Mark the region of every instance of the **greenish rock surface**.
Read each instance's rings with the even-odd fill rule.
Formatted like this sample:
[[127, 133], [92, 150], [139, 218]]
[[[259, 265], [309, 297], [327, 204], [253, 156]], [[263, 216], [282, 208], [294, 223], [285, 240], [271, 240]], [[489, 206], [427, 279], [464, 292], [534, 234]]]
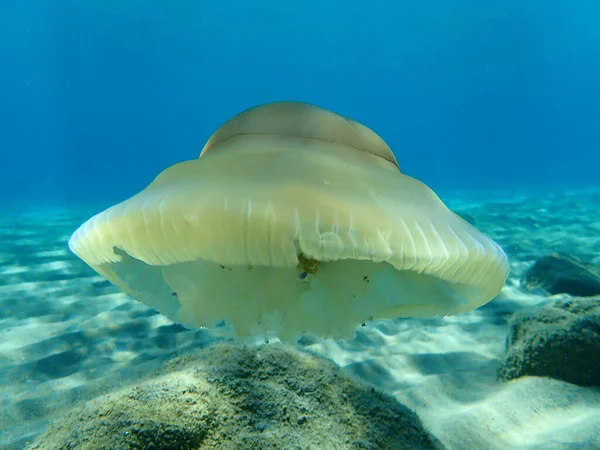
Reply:
[[519, 313], [512, 318], [510, 332], [507, 342], [507, 354], [498, 371], [499, 378], [507, 380], [529, 375], [551, 377], [582, 386], [600, 386], [600, 297], [589, 297], [559, 300], [549, 305], [527, 312]]
[[553, 253], [540, 258], [523, 276], [521, 280], [521, 286], [527, 290], [541, 289], [551, 295], [561, 294], [565, 293], [570, 295], [583, 297], [600, 295], [600, 275], [597, 268], [574, 257], [566, 254], [558, 253]]
[[441, 445], [425, 430], [416, 414], [390, 397], [352, 379], [330, 361], [275, 344], [258, 348], [218, 345], [172, 360], [165, 368], [139, 384], [102, 396], [80, 406], [50, 426], [30, 448], [39, 450], [70, 449], [138, 449], [161, 450], [222, 449], [283, 449], [287, 450], [314, 449], [382, 449], [399, 450], [442, 449]]

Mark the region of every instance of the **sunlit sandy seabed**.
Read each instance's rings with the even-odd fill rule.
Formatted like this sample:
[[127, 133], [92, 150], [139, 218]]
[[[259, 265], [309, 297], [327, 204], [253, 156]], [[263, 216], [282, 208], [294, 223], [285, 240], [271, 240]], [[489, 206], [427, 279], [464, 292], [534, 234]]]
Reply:
[[[342, 342], [305, 339], [301, 345], [330, 358], [351, 373], [394, 395], [400, 402], [416, 411], [426, 426], [448, 449], [600, 449], [600, 389], [580, 387], [552, 379], [528, 377], [508, 382], [496, 381], [496, 370], [505, 347], [509, 316], [517, 310], [543, 304], [550, 299], [521, 291], [518, 278], [539, 256], [560, 250], [600, 264], [600, 189], [550, 193], [537, 192], [447, 193], [442, 197], [453, 210], [476, 219], [476, 226], [500, 243], [511, 258], [512, 274], [499, 298], [475, 312], [445, 319], [376, 321], [358, 330], [354, 341]], [[201, 347], [223, 338], [218, 330], [188, 331], [119, 292], [72, 255], [65, 244], [72, 231], [98, 208], [80, 207], [7, 212], [0, 219], [0, 429], [0, 449], [20, 449], [42, 431], [53, 418], [64, 413], [75, 404], [123, 386], [147, 374], [178, 353]]]

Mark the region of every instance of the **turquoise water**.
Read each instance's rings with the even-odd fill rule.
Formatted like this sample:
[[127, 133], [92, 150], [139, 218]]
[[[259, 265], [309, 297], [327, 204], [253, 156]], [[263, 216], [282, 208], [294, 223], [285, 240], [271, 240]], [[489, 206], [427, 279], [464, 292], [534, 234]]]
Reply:
[[345, 2], [339, 1], [278, 2], [229, 0], [222, 2], [140, 2], [133, 0], [52, 3], [37, 1], [4, 3], [0, 10], [0, 54], [5, 62], [0, 77], [0, 141], [6, 170], [0, 180], [2, 192], [12, 192], [8, 200], [111, 200], [124, 198], [146, 184], [165, 166], [196, 156], [208, 136], [226, 119], [251, 106], [281, 99], [314, 103], [365, 123], [383, 136], [397, 154], [403, 170], [437, 188], [482, 188], [547, 185], [597, 184], [600, 96], [597, 80], [600, 76], [600, 36], [597, 25], [600, 5], [591, 1], [462, 1]]
[[[510, 382], [497, 381], [496, 370], [504, 357], [510, 319], [514, 313], [534, 311], [553, 301], [542, 293], [522, 290], [519, 279], [541, 255], [559, 251], [599, 264], [600, 228], [594, 214], [600, 193], [597, 189], [571, 191], [537, 192], [521, 190], [484, 192], [444, 191], [443, 198], [453, 209], [475, 221], [481, 229], [503, 246], [511, 260], [511, 274], [502, 294], [480, 310], [446, 319], [403, 319], [376, 321], [358, 329], [352, 341], [323, 341], [317, 338], [301, 339], [298, 348], [325, 356], [356, 377], [387, 393], [417, 412], [424, 424], [448, 448], [488, 448], [549, 449], [596, 448], [600, 431], [600, 390], [546, 377], [526, 377]], [[230, 338], [219, 330], [187, 330], [120, 292], [71, 254], [65, 244], [73, 228], [102, 205], [73, 207], [49, 207], [23, 210], [4, 215], [0, 223], [2, 245], [0, 250], [2, 283], [0, 290], [0, 382], [4, 387], [0, 400], [0, 448], [23, 449], [55, 420], [86, 401], [150, 378], [172, 358], [212, 346], [216, 343]]]
[[[504, 248], [511, 272], [499, 296], [477, 310], [449, 318], [376, 320], [358, 324], [355, 338], [345, 341], [306, 336], [286, 349], [328, 358], [347, 376], [413, 410], [427, 432], [447, 449], [600, 449], [600, 393], [595, 369], [586, 364], [600, 356], [598, 296], [581, 299], [564, 287], [582, 283], [593, 291], [600, 281], [600, 219], [599, 212], [600, 118], [600, 5], [595, 2], [502, 1], [314, 2], [142, 2], [135, 0], [54, 3], [38, 0], [0, 5], [0, 150], [2, 156], [0, 246], [0, 448], [20, 449], [41, 438], [37, 448], [88, 448], [79, 441], [51, 441], [59, 419], [92, 400], [154, 378], [177, 357], [191, 355], [202, 360], [205, 350], [233, 340], [226, 323], [212, 329], [188, 330], [120, 291], [69, 251], [68, 238], [86, 219], [142, 190], [166, 167], [197, 157], [206, 141], [225, 121], [250, 107], [276, 101], [299, 101], [318, 105], [369, 126], [388, 143], [402, 172], [427, 183], [448, 206]], [[285, 448], [292, 441], [304, 448], [378, 448], [375, 440], [352, 441], [340, 431], [314, 447], [302, 427], [281, 428], [276, 417], [260, 418], [252, 445], [235, 443], [236, 432], [224, 431], [223, 448]], [[546, 369], [507, 380], [499, 377], [509, 358], [522, 314], [534, 319], [544, 342], [570, 342], [567, 353], [544, 354]], [[575, 275], [548, 273], [535, 289], [525, 289], [523, 279], [541, 259], [556, 252], [576, 259]], [[296, 425], [332, 416], [313, 405]], [[235, 384], [245, 369], [230, 369], [228, 380]], [[97, 443], [89, 433], [68, 422], [79, 436]], [[252, 352], [265, 344], [260, 337], [243, 350]], [[560, 368], [563, 356], [574, 369], [570, 375]], [[305, 394], [305, 379], [290, 382]], [[278, 432], [297, 439], [272, 441]], [[131, 428], [117, 428], [119, 436], [131, 436]], [[565, 303], [579, 312], [555, 310]], [[548, 330], [538, 323], [561, 323]]]

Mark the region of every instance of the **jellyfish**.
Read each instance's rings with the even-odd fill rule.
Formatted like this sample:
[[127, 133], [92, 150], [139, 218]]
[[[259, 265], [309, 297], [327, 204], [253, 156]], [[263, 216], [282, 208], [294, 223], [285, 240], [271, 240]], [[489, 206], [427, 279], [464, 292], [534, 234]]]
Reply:
[[276, 102], [257, 106], [238, 114], [215, 131], [196, 158], [167, 167], [143, 191], [87, 220], [73, 233], [68, 246], [82, 260], [124, 292], [187, 328], [212, 327], [224, 320], [240, 339], [269, 335], [293, 342], [305, 333], [336, 339], [351, 339], [356, 328], [369, 320], [402, 317], [426, 318], [470, 312], [490, 301], [500, 292], [508, 276], [508, 259], [499, 245], [450, 210], [431, 189], [418, 180], [402, 173], [391, 149], [381, 137], [362, 124], [319, 107], [299, 102]]

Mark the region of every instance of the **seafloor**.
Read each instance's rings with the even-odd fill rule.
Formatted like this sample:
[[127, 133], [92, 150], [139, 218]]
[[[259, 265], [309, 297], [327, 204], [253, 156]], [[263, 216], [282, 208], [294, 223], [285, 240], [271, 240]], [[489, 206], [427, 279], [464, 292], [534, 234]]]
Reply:
[[[510, 318], [513, 313], [542, 306], [559, 298], [523, 291], [518, 280], [537, 259], [549, 253], [562, 252], [600, 265], [600, 190], [532, 192], [447, 193], [443, 198], [450, 207], [469, 219], [504, 247], [511, 261], [511, 275], [500, 297], [475, 312], [441, 319], [424, 320], [402, 319], [374, 322], [358, 329], [356, 339], [346, 342], [305, 339], [300, 347], [332, 359], [344, 370], [384, 391], [417, 413], [426, 428], [448, 449], [546, 449], [600, 449], [600, 390], [545, 377], [524, 377], [509, 381], [498, 381], [497, 369], [505, 353]], [[75, 405], [132, 383], [177, 355], [222, 339], [219, 332], [207, 330], [191, 331], [183, 329], [112, 287], [71, 254], [65, 244], [71, 232], [95, 210], [88, 208], [44, 208], [7, 211], [0, 222], [0, 449], [21, 449], [36, 438], [57, 417], [62, 416]]]

